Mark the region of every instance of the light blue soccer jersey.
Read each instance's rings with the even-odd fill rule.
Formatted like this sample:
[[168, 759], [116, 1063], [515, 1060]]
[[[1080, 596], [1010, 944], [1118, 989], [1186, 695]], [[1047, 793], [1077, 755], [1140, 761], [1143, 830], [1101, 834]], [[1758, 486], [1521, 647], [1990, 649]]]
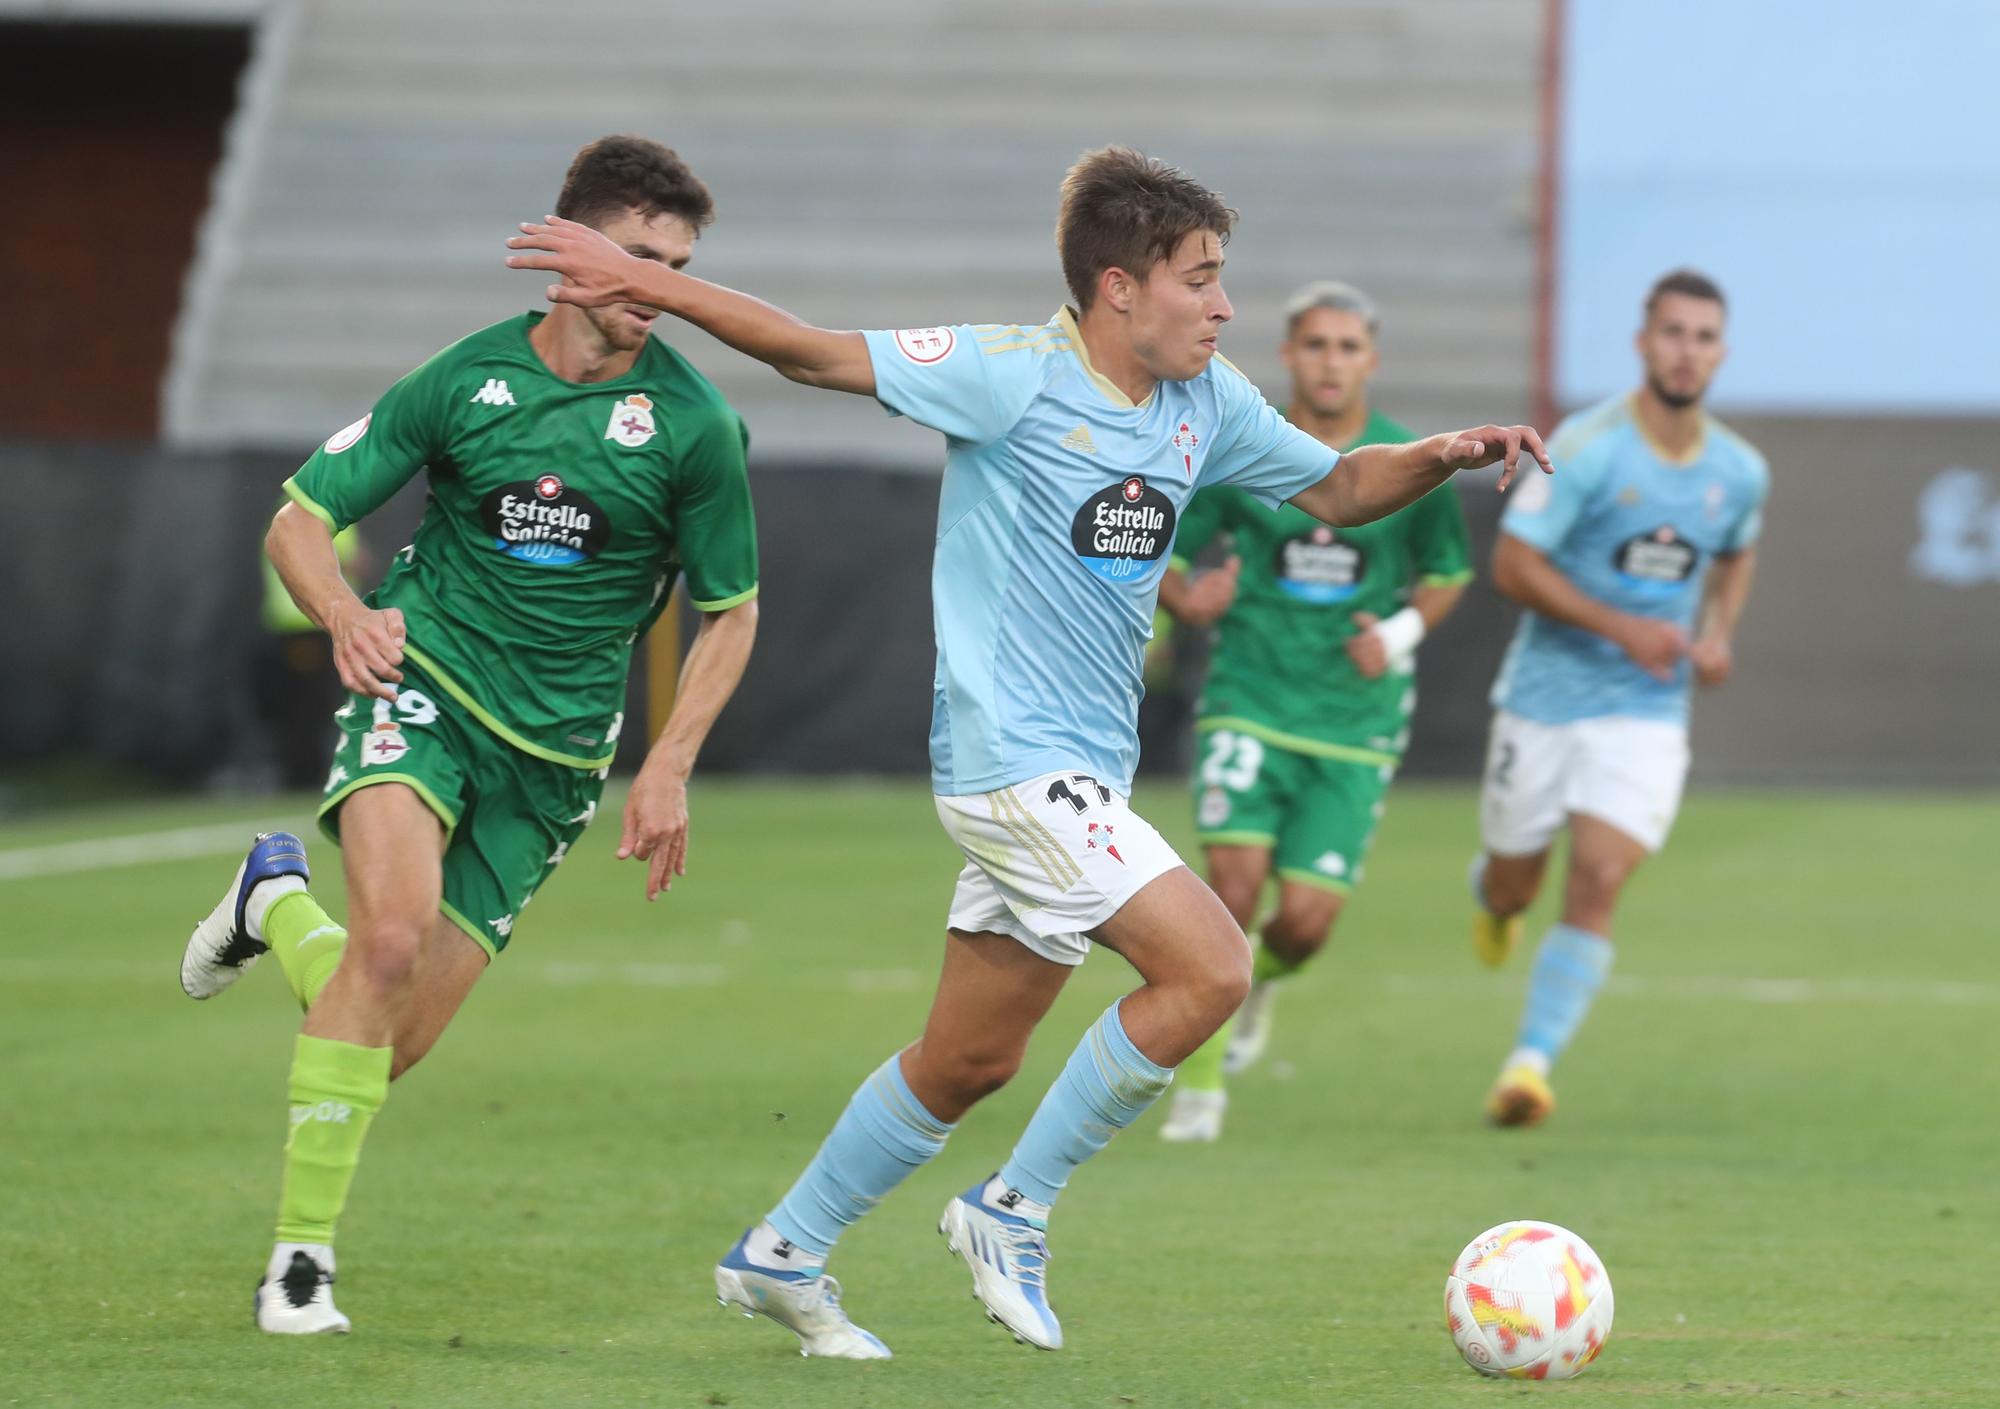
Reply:
[[1138, 758], [1137, 720], [1143, 656], [1179, 514], [1199, 486], [1240, 484], [1273, 508], [1320, 480], [1336, 465], [1336, 453], [1286, 421], [1237, 370], [1218, 358], [1191, 381], [1162, 383], [1137, 406], [1090, 365], [1072, 313], [1066, 308], [1044, 326], [977, 325], [866, 333], [879, 399], [888, 410], [944, 433], [947, 443], [932, 580], [937, 659], [930, 744], [935, 792], [946, 796], [989, 791], [1057, 770], [1082, 772], [1127, 793]]
[[[1636, 421], [1629, 396], [1621, 396], [1565, 420], [1548, 443], [1557, 474], [1525, 476], [1501, 520], [1501, 530], [1543, 552], [1582, 592], [1621, 611], [1675, 622], [1693, 633], [1707, 571], [1716, 556], [1748, 548], [1759, 536], [1769, 478], [1764, 458], [1747, 442], [1710, 417], [1692, 456], [1674, 462], [1651, 444]], [[1669, 682], [1649, 676], [1609, 639], [1529, 612], [1523, 614], [1492, 692], [1493, 705], [1529, 719], [1552, 724], [1613, 715], [1684, 723], [1688, 714], [1692, 669], [1684, 659]]]

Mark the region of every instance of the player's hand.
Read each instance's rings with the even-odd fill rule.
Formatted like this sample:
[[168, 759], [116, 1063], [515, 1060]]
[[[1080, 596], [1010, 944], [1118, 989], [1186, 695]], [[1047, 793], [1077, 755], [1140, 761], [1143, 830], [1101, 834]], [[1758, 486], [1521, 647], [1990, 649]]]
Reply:
[[623, 815], [623, 830], [617, 856], [620, 860], [636, 858], [648, 862], [646, 897], [650, 903], [663, 891], [670, 891], [674, 877], [685, 875], [689, 822], [685, 776], [671, 767], [655, 765], [650, 758], [634, 779]]
[[1356, 612], [1351, 617], [1358, 630], [1344, 642], [1346, 652], [1360, 675], [1367, 680], [1381, 677], [1389, 667], [1387, 647], [1380, 635], [1373, 630], [1379, 619], [1376, 615], [1366, 612]]
[[1183, 597], [1179, 614], [1183, 621], [1196, 626], [1209, 625], [1226, 613], [1233, 602], [1240, 576], [1241, 558], [1232, 555], [1219, 567], [1201, 574], [1191, 582]]
[[522, 234], [508, 239], [509, 248], [530, 253], [508, 255], [505, 262], [509, 268], [551, 271], [562, 276], [565, 282], [550, 285], [545, 293], [550, 302], [599, 307], [629, 301], [633, 267], [643, 262], [592, 227], [552, 215], [542, 223], [521, 223]]
[[1485, 425], [1456, 433], [1450, 437], [1443, 451], [1444, 462], [1453, 471], [1478, 468], [1498, 463], [1503, 467], [1496, 487], [1505, 490], [1515, 477], [1520, 460], [1525, 452], [1546, 473], [1554, 473], [1554, 467], [1539, 435], [1532, 427], [1521, 425], [1511, 426]]
[[399, 668], [403, 660], [406, 635], [404, 615], [398, 608], [371, 610], [357, 603], [352, 609], [338, 612], [326, 623], [339, 676], [347, 689], [359, 695], [394, 700], [398, 693], [396, 686], [405, 678]]
[[1697, 683], [1704, 687], [1718, 686], [1727, 681], [1733, 668], [1733, 650], [1727, 638], [1715, 635], [1704, 635], [1693, 642], [1688, 653]]
[[1637, 616], [1625, 618], [1617, 643], [1634, 663], [1656, 679], [1671, 681], [1679, 661], [1690, 653], [1689, 641], [1681, 627], [1670, 622]]

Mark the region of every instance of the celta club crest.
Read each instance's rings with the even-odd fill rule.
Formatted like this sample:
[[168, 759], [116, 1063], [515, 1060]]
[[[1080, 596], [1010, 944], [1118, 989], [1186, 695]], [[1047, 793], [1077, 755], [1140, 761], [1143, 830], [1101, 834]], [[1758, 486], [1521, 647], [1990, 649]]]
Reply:
[[656, 433], [652, 400], [642, 393], [633, 393], [614, 405], [604, 438], [628, 448], [638, 448], [647, 443]]
[[1187, 422], [1182, 422], [1171, 441], [1172, 445], [1182, 453], [1187, 480], [1192, 481], [1192, 453], [1200, 443], [1200, 439]]

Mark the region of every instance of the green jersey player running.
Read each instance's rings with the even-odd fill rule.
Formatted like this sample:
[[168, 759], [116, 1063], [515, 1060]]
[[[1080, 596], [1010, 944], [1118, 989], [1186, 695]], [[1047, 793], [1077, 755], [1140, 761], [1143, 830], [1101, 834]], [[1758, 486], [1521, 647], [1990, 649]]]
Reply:
[[[934, 807], [963, 858], [947, 915], [942, 975], [924, 1032], [867, 1076], [790, 1192], [725, 1253], [714, 1275], [719, 1300], [791, 1328], [807, 1354], [881, 1359], [889, 1348], [847, 1318], [825, 1264], [845, 1230], [942, 1149], [958, 1120], [1015, 1074], [1032, 1033], [1094, 943], [1122, 954], [1142, 981], [1091, 1025], [1004, 1164], [945, 1205], [938, 1229], [971, 1272], [975, 1297], [1017, 1339], [1051, 1351], [1064, 1343], [1047, 1289], [1049, 1216], [1072, 1172], [1148, 1108], [1180, 1064], [1236, 1010], [1249, 986], [1249, 946], [1227, 910], [1129, 803], [1142, 660], [1177, 519], [1201, 486], [1230, 483], [1340, 525], [1370, 521], [1409, 504], [1463, 467], [1546, 463], [1532, 429], [1491, 426], [1343, 455], [1287, 422], [1215, 350], [1232, 308], [1222, 288], [1223, 247], [1235, 215], [1213, 192], [1166, 164], [1116, 146], [1084, 155], [1063, 182], [1056, 242], [1073, 303], [1044, 324], [969, 324], [867, 332], [819, 329], [756, 299], [630, 257], [592, 231], [562, 220], [525, 226], [510, 265], [564, 274], [558, 302], [647, 304], [684, 318], [797, 382], [864, 395], [946, 437], [931, 591], [938, 656], [931, 730]], [[796, 1022], [772, 1020], [788, 1041]]]
[[[297, 605], [330, 635], [348, 698], [318, 817], [343, 850], [352, 925], [343, 929], [312, 898], [303, 844], [284, 832], [261, 835], [215, 911], [196, 928], [182, 963], [182, 987], [195, 999], [216, 995], [271, 950], [306, 1014], [290, 1068], [291, 1118], [275, 1247], [256, 1295], [256, 1324], [269, 1333], [347, 1332], [332, 1299], [333, 1237], [368, 1127], [393, 1081], [428, 1051], [593, 815], [614, 753], [632, 647], [665, 606], [677, 574], [704, 615], [669, 718], [630, 789], [618, 855], [644, 861], [649, 901], [686, 870], [687, 778], [702, 740], [741, 676], [756, 632], [757, 558], [740, 419], [681, 355], [650, 337], [653, 308], [563, 306], [506, 320], [442, 351], [393, 386], [368, 414], [328, 440], [292, 479], [266, 541], [269, 556]], [[557, 207], [646, 263], [681, 268], [713, 211], [708, 191], [671, 150], [636, 137], [608, 137], [583, 148], [569, 170]], [[426, 470], [431, 496], [416, 534], [370, 599], [360, 600], [342, 579], [333, 538]]]
[[[1181, 523], [1175, 561], [1161, 584], [1161, 603], [1185, 623], [1218, 626], [1215, 656], [1199, 709], [1194, 784], [1197, 818], [1210, 884], [1248, 934], [1275, 868], [1278, 903], [1261, 928], [1249, 995], [1235, 1020], [1184, 1062], [1162, 1137], [1174, 1142], [1218, 1139], [1227, 1102], [1224, 1079], [1256, 1062], [1269, 1040], [1275, 981], [1294, 972], [1325, 945], [1362, 866], [1410, 730], [1416, 646], [1455, 606], [1472, 575], [1464, 517], [1455, 486], [1442, 486], [1405, 508], [1366, 525], [1334, 528], [1289, 505], [1268, 513], [1237, 488], [1216, 486], [1196, 495]], [[1371, 300], [1349, 285], [1328, 281], [1308, 285], [1289, 300], [1280, 358], [1293, 379], [1288, 414], [1293, 423], [1339, 451], [1412, 439], [1410, 430], [1370, 408], [1367, 385], [1379, 366], [1377, 312]], [[1225, 566], [1190, 579], [1188, 560], [1223, 536], [1232, 550]]]

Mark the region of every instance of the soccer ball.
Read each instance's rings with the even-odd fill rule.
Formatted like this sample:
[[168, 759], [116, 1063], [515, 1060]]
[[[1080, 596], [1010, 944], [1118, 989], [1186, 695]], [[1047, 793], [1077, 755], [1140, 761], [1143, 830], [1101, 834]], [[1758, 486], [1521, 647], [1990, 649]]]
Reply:
[[1526, 1220], [1503, 1223], [1480, 1234], [1459, 1255], [1445, 1283], [1445, 1315], [1455, 1345], [1468, 1364], [1484, 1376], [1563, 1380], [1578, 1374], [1601, 1352], [1613, 1324], [1613, 1295], [1610, 1280], [1599, 1258], [1579, 1236], [1556, 1225]]

